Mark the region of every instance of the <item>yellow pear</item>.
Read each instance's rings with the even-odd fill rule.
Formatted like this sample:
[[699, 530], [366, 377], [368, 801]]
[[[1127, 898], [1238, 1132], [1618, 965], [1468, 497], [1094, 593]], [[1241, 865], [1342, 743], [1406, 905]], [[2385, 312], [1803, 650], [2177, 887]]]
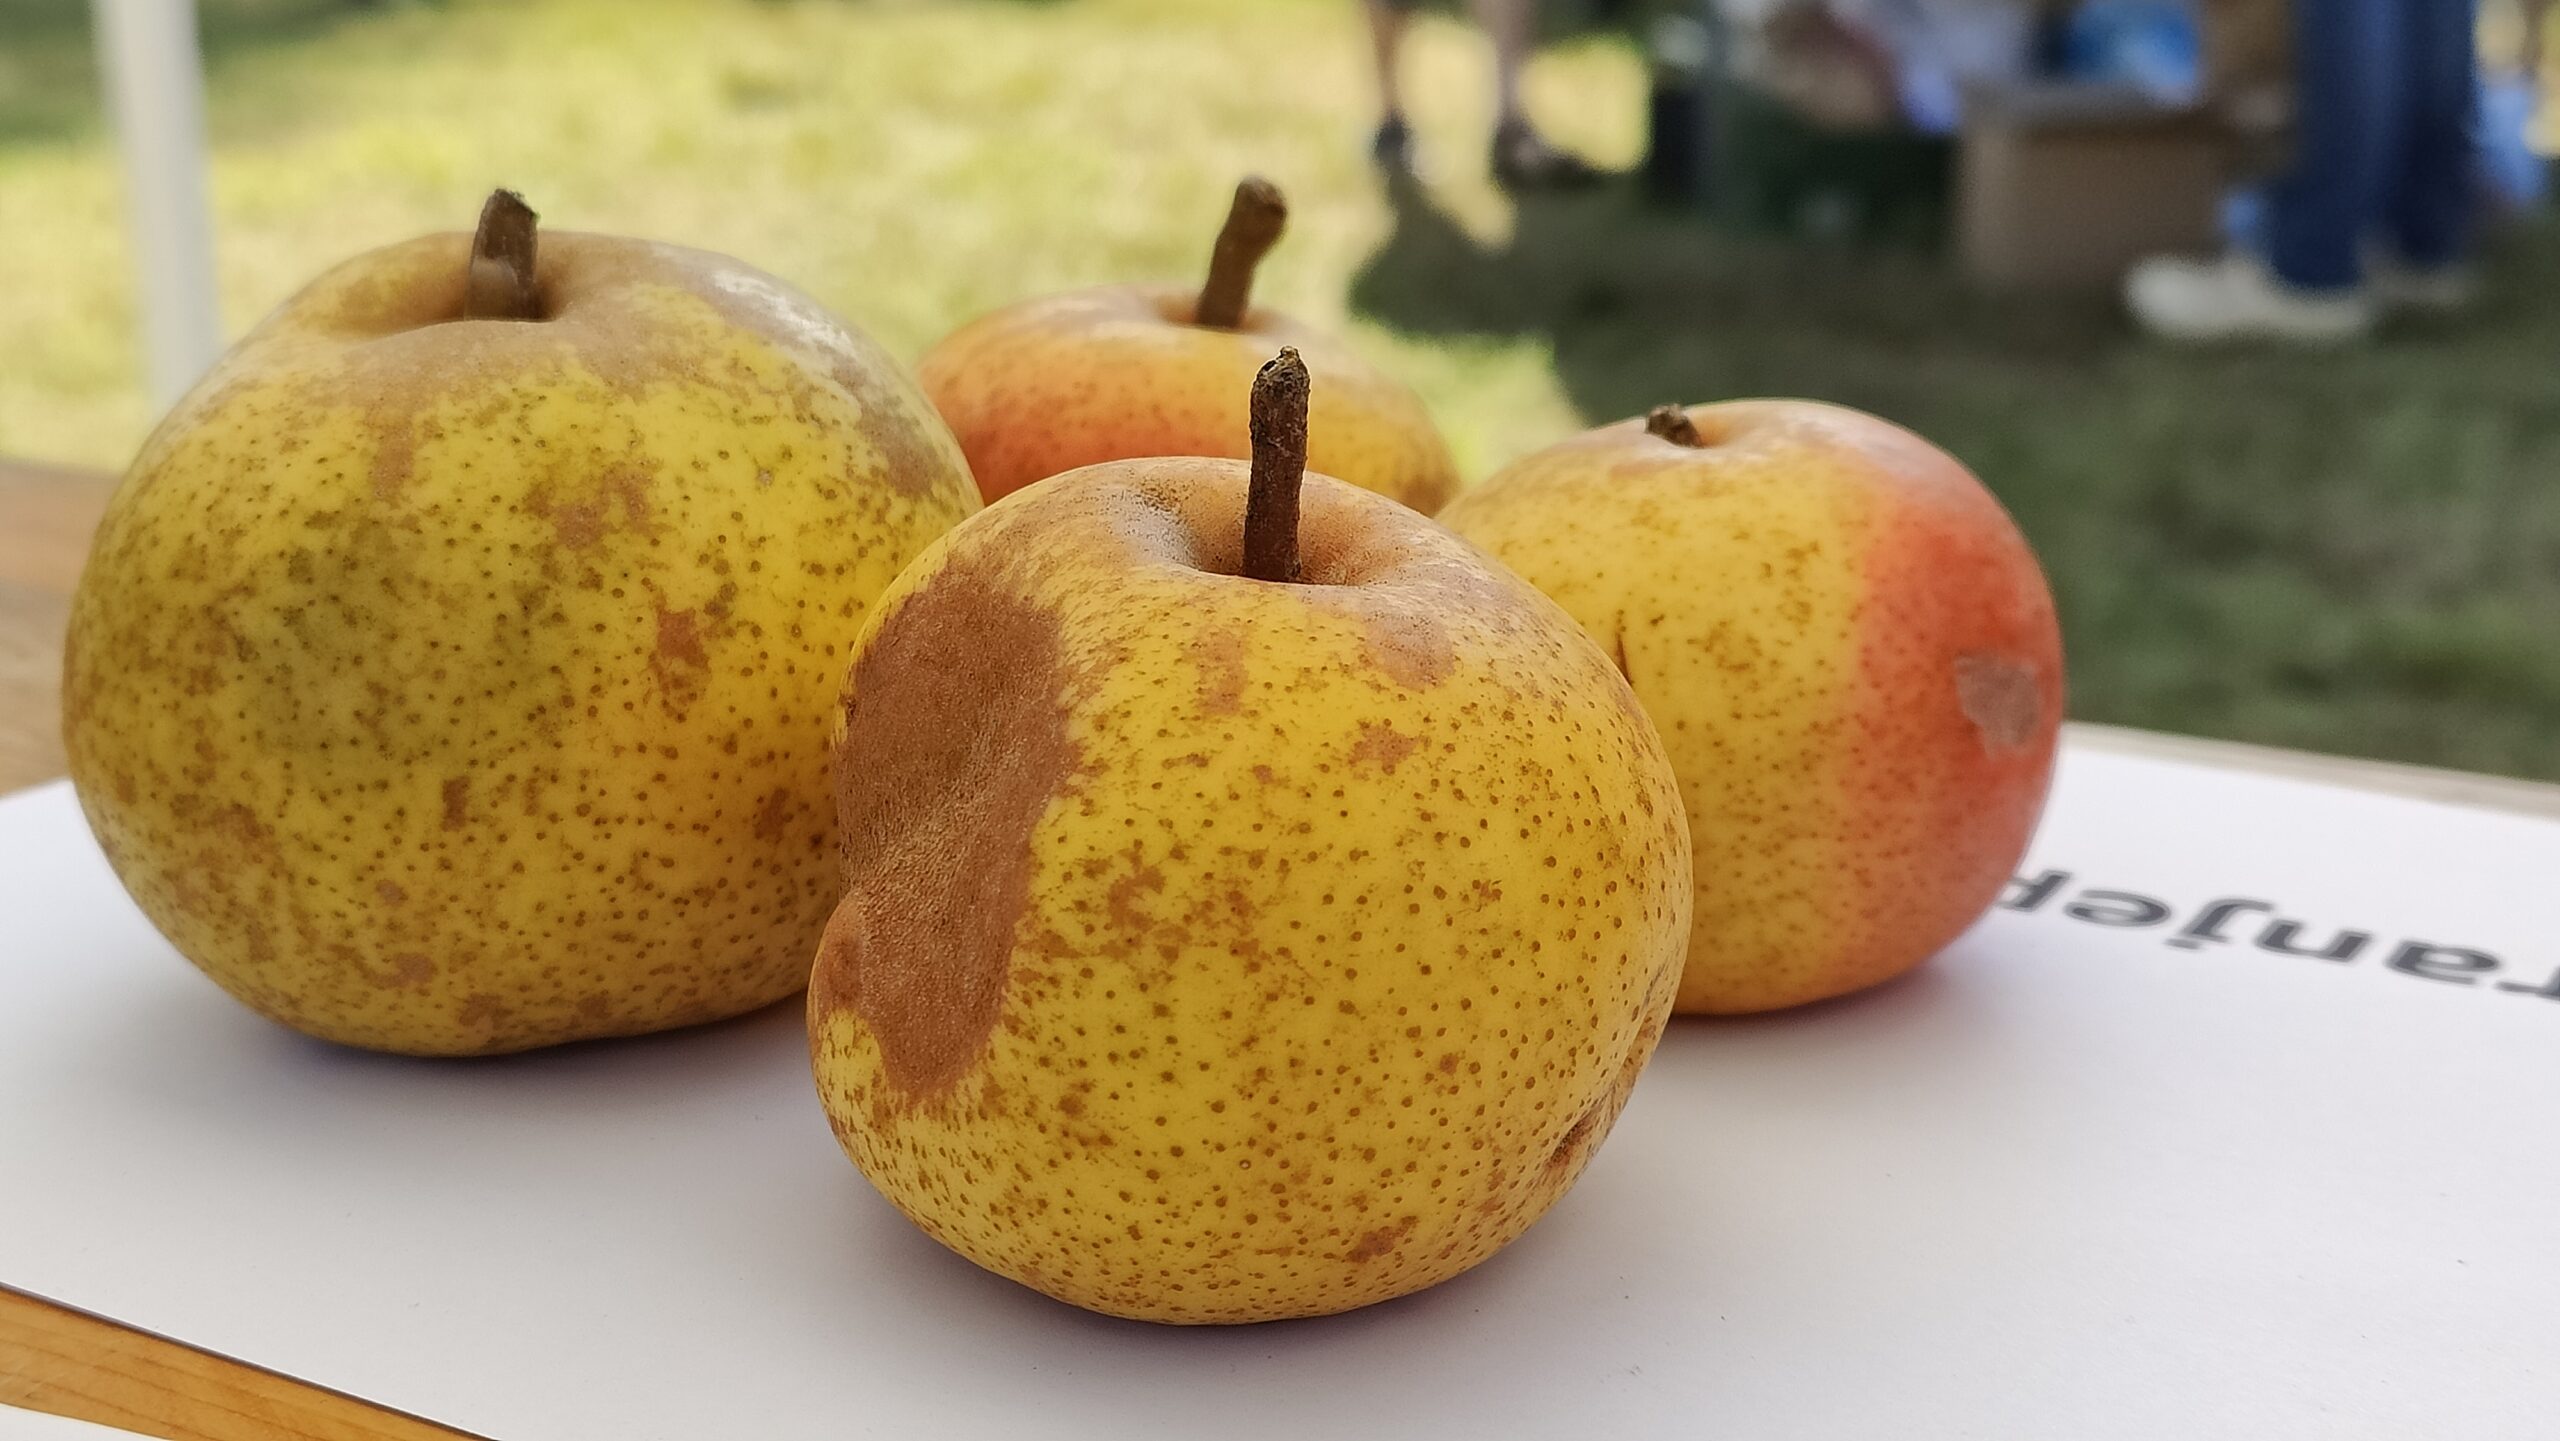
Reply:
[[1556, 598], [1618, 662], [1661, 731], [1680, 778], [1696, 845], [1694, 933], [1678, 1010], [1720, 1014], [1765, 1011], [1852, 993], [1909, 972], [1947, 945], [1990, 906], [2026, 848], [2047, 793], [2064, 705], [2064, 665], [2052, 599], [2034, 554], [1993, 495], [1957, 461], [1922, 438], [1870, 414], [1808, 401], [1764, 400], [1675, 408], [1594, 430], [1515, 462], [1449, 507], [1444, 522]]
[[1260, 364], [1282, 343], [1299, 351], [1316, 381], [1309, 428], [1312, 467], [1431, 514], [1457, 490], [1455, 464], [1419, 395], [1335, 337], [1249, 300], [1255, 269], [1284, 228], [1286, 203], [1271, 183], [1251, 176], [1239, 185], [1203, 285], [1107, 285], [1025, 300], [974, 320], [937, 343], [918, 363], [919, 383], [954, 430], [989, 502], [1056, 473], [1109, 460], [1158, 456], [1244, 456], [1247, 393]]
[[843, 1147], [876, 1186], [928, 1233], [979, 1264], [1079, 1306], [1170, 1323], [1244, 1322], [1341, 1311], [1420, 1289], [1474, 1266], [1517, 1236], [1565, 1193], [1610, 1127], [1667, 1020], [1690, 922], [1689, 846], [1676, 785], [1657, 736], [1608, 660], [1553, 603], [1407, 507], [1302, 468], [1306, 371], [1287, 351], [1256, 382], [1254, 464], [1203, 458], [1122, 461], [1075, 471], [1011, 496], [953, 531], [893, 585], [856, 648], [835, 755], [847, 883], [817, 958], [809, 1001], [813, 1072]]
[[836, 891], [825, 750], [843, 656], [880, 591], [911, 557], [979, 504], [957, 447], [909, 380], [876, 347], [773, 278], [719, 255], [592, 234], [534, 234], [532, 213], [502, 191], [473, 235], [433, 235], [349, 260], [293, 298], [241, 342], [152, 434], [111, 503], [75, 599], [66, 659], [64, 728], [74, 782], [99, 841], [139, 905], [185, 956], [253, 1009], [317, 1037], [411, 1054], [487, 1053], [706, 1021], [773, 1002], [799, 989]]

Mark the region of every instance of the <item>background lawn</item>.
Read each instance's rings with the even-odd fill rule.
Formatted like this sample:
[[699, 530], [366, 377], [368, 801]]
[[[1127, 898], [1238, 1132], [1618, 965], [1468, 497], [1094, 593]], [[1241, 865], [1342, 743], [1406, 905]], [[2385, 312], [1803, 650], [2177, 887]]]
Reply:
[[[425, 229], [466, 227], [492, 182], [523, 188], [552, 226], [637, 232], [737, 253], [800, 283], [911, 358], [954, 323], [1021, 294], [1117, 278], [1195, 275], [1236, 175], [1260, 169], [1291, 192], [1294, 228], [1265, 272], [1264, 296], [1356, 340], [1423, 390], [1471, 476], [1578, 428], [1669, 400], [1794, 393], [1860, 405], [1922, 430], [1973, 465], [2014, 510], [2053, 572], [2072, 652], [2075, 712], [2086, 719], [2560, 778], [2560, 229], [2540, 222], [2501, 237], [2485, 312], [2460, 328], [2394, 331], [2381, 346], [2336, 356], [2179, 354], [2138, 341], [2103, 302], [1991, 302], [1969, 295], [1929, 259], [1739, 242], [1611, 194], [1510, 206], [1481, 175], [1486, 56], [1471, 30], [1433, 18], [1418, 33], [1412, 95], [1436, 171], [1424, 192], [1390, 200], [1366, 173], [1366, 48], [1351, 0], [1124, 0], [667, 4], [641, 0], [359, 5], [346, 0], [204, 0], [224, 314], [235, 333], [332, 259]], [[0, 454], [120, 464], [151, 420], [140, 393], [117, 176], [99, 112], [83, 0], [0, 0]], [[1533, 72], [1532, 104], [1557, 134], [1617, 165], [1640, 152], [1643, 61], [1619, 35], [1564, 40]]]

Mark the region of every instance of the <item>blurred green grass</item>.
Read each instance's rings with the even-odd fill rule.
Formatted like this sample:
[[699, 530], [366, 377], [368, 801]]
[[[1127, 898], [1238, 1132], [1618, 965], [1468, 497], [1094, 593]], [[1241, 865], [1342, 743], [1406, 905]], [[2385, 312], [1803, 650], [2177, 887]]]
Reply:
[[[2548, 359], [2560, 350], [2560, 231], [2540, 222], [2504, 236], [2492, 261], [2492, 305], [2461, 327], [2398, 331], [2355, 353], [2186, 355], [2136, 340], [2104, 302], [1976, 298], [1927, 259], [1729, 239], [1614, 194], [1510, 206], [1481, 175], [1488, 58], [1474, 33], [1438, 16], [1420, 22], [1409, 85], [1435, 178], [1394, 204], [1366, 172], [1367, 58], [1352, 0], [1192, 0], [404, 3], [393, 0], [203, 0], [224, 319], [235, 334], [330, 260], [422, 230], [466, 226], [489, 184], [523, 188], [553, 226], [641, 233], [737, 253], [805, 286], [910, 358], [959, 320], [1024, 294], [1110, 279], [1195, 274], [1235, 176], [1259, 169], [1291, 192], [1293, 230], [1265, 270], [1264, 298], [1343, 329], [1426, 395], [1470, 476], [1581, 427], [1672, 398], [1801, 393], [1870, 408], [1923, 431], [1974, 466], [2014, 510], [2053, 573], [2071, 649], [2075, 713], [2089, 719], [2535, 776], [2560, 777], [2560, 405]], [[118, 464], [145, 429], [115, 160], [99, 117], [82, 0], [0, 0], [0, 454]], [[1549, 49], [1531, 75], [1531, 105], [1559, 136], [1620, 166], [1640, 151], [1641, 57], [1605, 32]]]

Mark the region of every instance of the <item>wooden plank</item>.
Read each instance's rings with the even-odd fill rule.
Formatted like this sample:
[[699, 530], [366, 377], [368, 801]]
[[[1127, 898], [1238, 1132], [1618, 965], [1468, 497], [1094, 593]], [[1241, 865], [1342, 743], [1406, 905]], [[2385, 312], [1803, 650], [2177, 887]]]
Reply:
[[453, 1441], [470, 1435], [0, 1286], [0, 1403], [114, 1427], [169, 1441]]

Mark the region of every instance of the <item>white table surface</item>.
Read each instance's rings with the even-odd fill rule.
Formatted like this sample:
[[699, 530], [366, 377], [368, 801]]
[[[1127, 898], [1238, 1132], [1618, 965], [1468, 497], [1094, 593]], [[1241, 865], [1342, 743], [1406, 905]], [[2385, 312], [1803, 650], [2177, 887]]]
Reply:
[[[1586, 1436], [2547, 1439], [2560, 1415], [2560, 1155], [2548, 1120], [2560, 1086], [2560, 999], [2560, 823], [2073, 748], [2025, 873], [2071, 873], [2035, 912], [1997, 912], [1926, 971], [1861, 999], [1748, 1022], [1679, 1024], [1577, 1192], [1508, 1253], [1437, 1291], [1338, 1319], [1193, 1332], [1091, 1318], [968, 1266], [908, 1227], [836, 1152], [810, 1090], [793, 1010], [672, 1036], [459, 1065], [364, 1056], [305, 1041], [249, 1016], [176, 959], [124, 899], [58, 785], [0, 802], [0, 1161], [35, 1184], [0, 1186], [0, 1274], [30, 1290], [506, 1441], [599, 1437]], [[2240, 911], [2235, 944], [2166, 943], [2214, 898], [2258, 899], [2324, 940], [2342, 924], [2372, 937], [2349, 963], [2274, 954], [2250, 944], [2270, 913]], [[2156, 897], [2174, 915], [2149, 929], [2100, 924], [2144, 909], [2090, 888]]]

